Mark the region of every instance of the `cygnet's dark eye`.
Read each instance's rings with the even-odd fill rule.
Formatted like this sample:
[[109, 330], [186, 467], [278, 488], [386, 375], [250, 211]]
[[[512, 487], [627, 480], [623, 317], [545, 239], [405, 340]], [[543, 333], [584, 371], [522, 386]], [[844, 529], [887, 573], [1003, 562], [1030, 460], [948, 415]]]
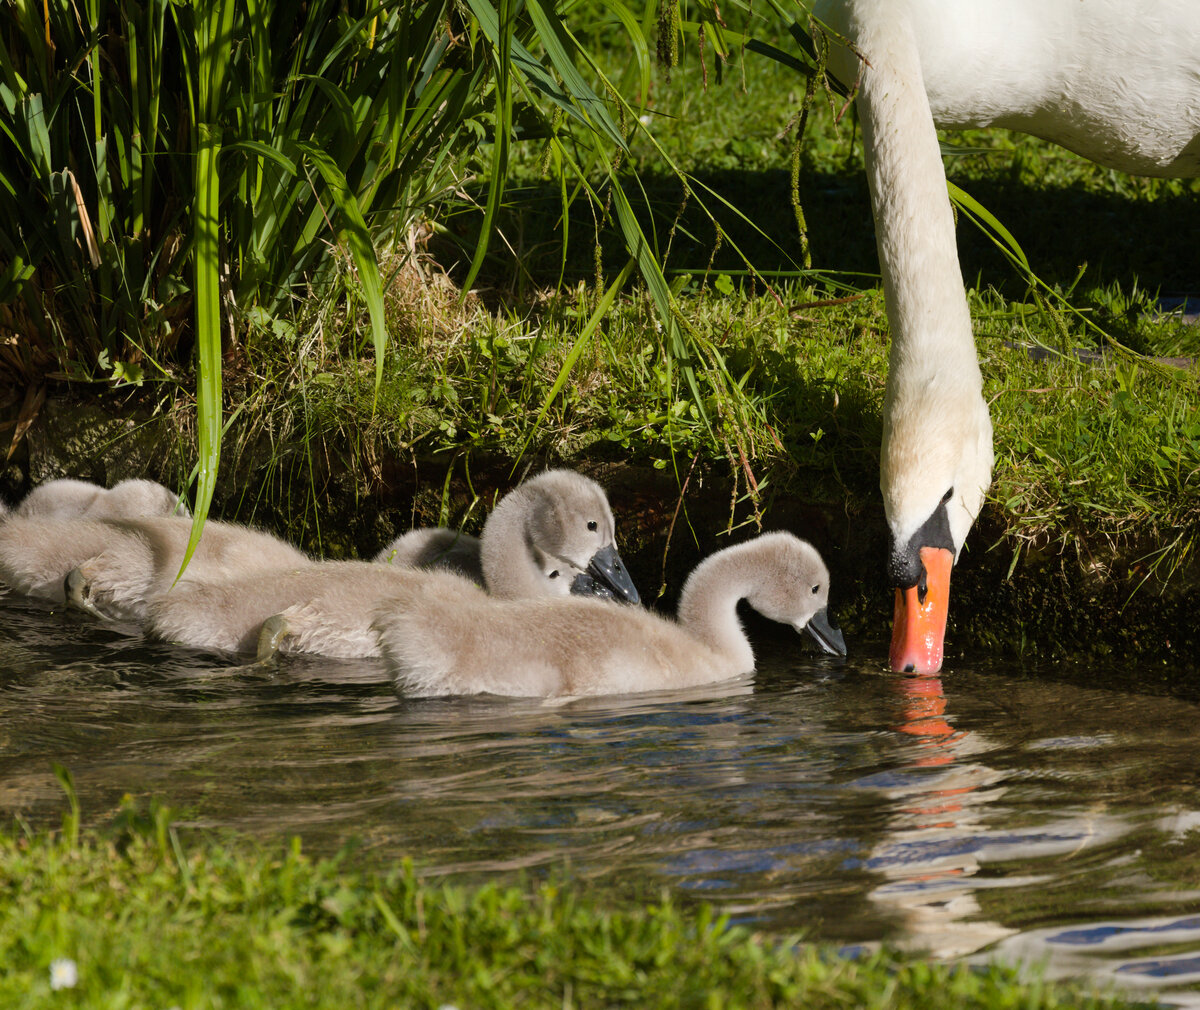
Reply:
[[598, 527], [597, 521], [588, 521], [587, 526], [588, 531], [596, 531]]
[[548, 578], [553, 579], [558, 578], [560, 574], [558, 570], [553, 570], [548, 574]]
[[820, 586], [819, 584], [812, 586], [812, 592], [813, 594], [817, 594], [819, 592]]
[[954, 492], [953, 486], [944, 494], [944, 495], [941, 501], [943, 505], [944, 504], [948, 503], [952, 497]]

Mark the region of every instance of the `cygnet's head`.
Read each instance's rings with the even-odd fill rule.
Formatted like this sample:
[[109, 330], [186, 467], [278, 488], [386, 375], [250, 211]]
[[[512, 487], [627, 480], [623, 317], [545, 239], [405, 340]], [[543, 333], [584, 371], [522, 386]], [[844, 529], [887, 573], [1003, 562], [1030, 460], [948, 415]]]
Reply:
[[[613, 598], [632, 603], [639, 603], [639, 595], [616, 548], [614, 519], [604, 491], [593, 481], [571, 470], [551, 470], [534, 477], [506, 496], [488, 521], [489, 529], [499, 518], [501, 525], [515, 514], [521, 517], [524, 540], [530, 554], [548, 584], [548, 595], [589, 595]], [[562, 593], [558, 587], [566, 584], [568, 590]]]
[[585, 596], [614, 600], [619, 598], [609, 585], [586, 570], [582, 570], [570, 561], [555, 557], [545, 552], [536, 552], [538, 565], [545, 585], [544, 595], [548, 597]]
[[811, 544], [786, 532], [765, 533], [749, 543], [756, 563], [756, 573], [752, 589], [744, 596], [748, 604], [765, 617], [808, 633], [826, 653], [846, 655], [847, 650], [842, 632], [832, 624], [828, 612], [830, 578], [828, 570], [819, 553]]

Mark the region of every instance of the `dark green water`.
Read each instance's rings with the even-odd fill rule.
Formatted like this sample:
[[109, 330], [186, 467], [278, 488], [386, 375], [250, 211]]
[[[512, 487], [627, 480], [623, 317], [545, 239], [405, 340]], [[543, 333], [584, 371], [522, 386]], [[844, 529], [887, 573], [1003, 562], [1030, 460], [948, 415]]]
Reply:
[[758, 677], [702, 693], [546, 704], [476, 699], [409, 701], [394, 696], [378, 663], [287, 661], [274, 677], [233, 669], [223, 657], [179, 650], [33, 602], [0, 596], [0, 810], [45, 826], [57, 823], [65, 804], [51, 767], [59, 761], [72, 771], [88, 822], [105, 823], [126, 793], [163, 798], [196, 827], [230, 827], [269, 839], [299, 833], [310, 850], [332, 851], [353, 837], [377, 864], [411, 855], [430, 875], [513, 880], [523, 873], [565, 873], [626, 896], [670, 891], [710, 901], [740, 919], [850, 945], [887, 942], [948, 957], [1001, 957], [1046, 964], [1050, 975], [1087, 976], [1200, 1006], [1200, 709], [1166, 687], [1171, 671], [1081, 667], [1028, 669], [987, 660], [927, 679], [885, 674], [883, 654], [836, 661], [771, 642]]

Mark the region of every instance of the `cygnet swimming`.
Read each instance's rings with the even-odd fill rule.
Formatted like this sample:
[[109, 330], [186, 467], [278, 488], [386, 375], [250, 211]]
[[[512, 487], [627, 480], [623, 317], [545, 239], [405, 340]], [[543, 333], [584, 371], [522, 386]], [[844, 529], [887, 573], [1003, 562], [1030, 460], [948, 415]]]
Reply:
[[415, 528], [395, 538], [374, 557], [375, 562], [394, 566], [446, 571], [471, 580], [481, 587], [485, 585], [481, 563], [481, 550], [479, 538], [445, 527]]
[[[156, 517], [116, 520], [64, 519], [12, 517], [0, 525], [0, 582], [21, 593], [62, 603], [70, 594], [72, 603], [108, 618], [144, 622], [149, 601], [170, 589], [179, 571], [190, 535], [192, 520], [186, 517]], [[184, 578], [209, 580], [257, 571], [314, 564], [306, 555], [268, 533], [233, 524], [208, 521]]]
[[827, 607], [830, 575], [814, 547], [790, 534], [778, 531], [720, 551], [703, 560], [685, 583], [675, 622], [640, 608], [618, 607], [587, 599], [568, 601], [549, 599], [514, 601], [458, 594], [447, 577], [429, 575], [409, 582], [376, 609], [374, 626], [399, 692], [416, 697], [483, 693], [531, 697], [599, 695], [685, 688], [714, 682], [754, 671], [754, 655], [735, 611], [740, 599], [768, 618], [809, 632], [827, 653], [846, 654], [842, 633], [829, 622]]
[[[176, 644], [244, 653], [258, 652], [258, 659], [268, 659], [276, 653], [313, 653], [336, 658], [367, 658], [381, 655], [371, 621], [378, 604], [404, 588], [409, 582], [434, 575], [409, 568], [355, 561], [329, 561], [230, 579], [185, 579], [149, 604], [147, 629], [157, 637]], [[450, 580], [461, 595], [486, 597], [484, 591], [461, 577], [436, 573]]]
[[118, 519], [179, 515], [189, 517], [188, 509], [171, 490], [156, 482], [143, 479], [131, 479], [119, 482], [110, 489], [88, 482], [65, 478], [51, 480], [34, 488], [10, 514], [15, 517]]
[[[426, 574], [411, 566], [417, 563], [456, 574], [446, 584], [468, 598], [485, 597], [477, 584], [485, 583], [491, 594], [505, 598], [587, 595], [637, 600], [637, 594], [613, 543], [613, 518], [602, 490], [593, 482], [570, 471], [549, 471], [505, 496], [485, 523], [482, 541], [446, 529], [418, 530], [400, 537], [374, 559], [390, 563], [326, 562], [291, 571], [260, 571], [234, 579], [189, 578], [151, 605], [148, 626], [159, 637], [179, 644], [256, 653], [265, 660], [277, 651], [314, 653], [339, 658], [369, 658], [381, 655], [372, 624], [377, 605]], [[446, 557], [457, 552], [457, 560], [447, 565]]]
[[610, 595], [633, 604], [640, 598], [616, 548], [614, 519], [606, 495], [599, 485], [575, 471], [560, 469], [543, 472], [505, 495], [488, 517], [481, 540], [448, 529], [418, 529], [397, 538], [378, 554], [375, 560], [424, 568], [442, 568], [469, 577], [496, 597], [514, 599], [559, 595]]

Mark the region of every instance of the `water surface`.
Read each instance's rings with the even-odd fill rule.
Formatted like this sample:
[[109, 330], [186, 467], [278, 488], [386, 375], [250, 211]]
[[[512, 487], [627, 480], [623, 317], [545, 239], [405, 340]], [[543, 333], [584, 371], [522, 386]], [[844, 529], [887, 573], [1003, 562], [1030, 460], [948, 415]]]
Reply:
[[1047, 964], [1049, 975], [1086, 976], [1200, 1007], [1200, 713], [1194, 700], [1172, 695], [1163, 671], [1076, 666], [1029, 668], [996, 661], [962, 664], [935, 679], [886, 674], [883, 654], [841, 660], [806, 653], [799, 638], [763, 645], [760, 675], [706, 691], [553, 704], [493, 699], [406, 700], [394, 696], [381, 664], [292, 659], [273, 675], [233, 668], [229, 657], [181, 650], [27, 600], [0, 596], [0, 810], [45, 826], [57, 822], [65, 803], [51, 767], [59, 761], [72, 771], [88, 822], [105, 823], [126, 794], [164, 799], [192, 826], [234, 828], [268, 839], [300, 834], [309, 850], [331, 852], [353, 837], [377, 865], [411, 854], [427, 875], [473, 881], [551, 872], [581, 877], [623, 896], [697, 896], [762, 929], [853, 945], [885, 942], [943, 957], [1008, 959]]

